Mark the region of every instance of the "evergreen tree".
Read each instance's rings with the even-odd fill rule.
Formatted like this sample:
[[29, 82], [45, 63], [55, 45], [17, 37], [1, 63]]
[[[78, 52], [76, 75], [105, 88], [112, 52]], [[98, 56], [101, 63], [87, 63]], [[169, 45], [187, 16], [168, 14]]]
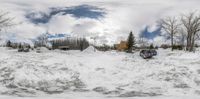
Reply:
[[154, 49], [154, 45], [152, 43], [149, 48], [150, 49]]
[[11, 47], [11, 41], [9, 40], [6, 45], [6, 47]]
[[132, 32], [133, 31], [131, 31], [128, 37], [127, 44], [127, 48], [128, 52], [130, 52], [131, 53], [133, 49], [133, 45], [135, 45], [135, 38]]
[[20, 43], [18, 47], [20, 49], [22, 49], [22, 44]]

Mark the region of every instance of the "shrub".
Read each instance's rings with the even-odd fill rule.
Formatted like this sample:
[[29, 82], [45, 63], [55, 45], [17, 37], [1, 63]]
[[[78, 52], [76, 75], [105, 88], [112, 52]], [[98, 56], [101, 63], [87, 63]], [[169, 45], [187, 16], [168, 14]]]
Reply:
[[183, 50], [183, 46], [181, 45], [174, 45], [171, 47], [175, 50]]
[[166, 49], [170, 47], [170, 46], [166, 44], [162, 44], [161, 47], [161, 48]]

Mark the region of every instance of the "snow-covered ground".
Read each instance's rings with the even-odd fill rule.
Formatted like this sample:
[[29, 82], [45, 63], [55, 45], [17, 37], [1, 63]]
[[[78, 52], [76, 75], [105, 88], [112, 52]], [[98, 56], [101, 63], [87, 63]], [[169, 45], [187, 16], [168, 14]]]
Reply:
[[111, 51], [105, 52], [101, 52], [96, 50], [91, 47], [82, 52], [78, 51], [65, 51], [55, 50], [51, 51], [43, 49], [41, 53], [36, 53], [36, 51], [32, 51], [28, 53], [20, 53], [16, 50], [0, 47], [0, 99], [8, 98], [13, 99], [35, 99], [33, 98], [42, 99], [46, 98], [49, 99], [102, 99], [106, 98], [119, 99], [180, 99], [200, 99], [200, 51], [192, 53], [181, 51], [174, 51], [159, 49], [158, 51], [158, 55], [152, 59], [146, 60], [142, 59], [139, 55], [139, 51], [133, 54], [129, 54], [122, 52]]

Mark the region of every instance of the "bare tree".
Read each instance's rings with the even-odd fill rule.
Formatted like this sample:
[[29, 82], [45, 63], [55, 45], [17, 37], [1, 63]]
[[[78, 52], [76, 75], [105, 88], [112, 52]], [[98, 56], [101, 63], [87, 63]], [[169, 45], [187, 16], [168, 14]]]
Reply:
[[187, 41], [186, 50], [192, 52], [190, 51], [194, 51], [195, 39], [196, 41], [195, 37], [199, 35], [197, 34], [200, 30], [200, 15], [198, 15], [194, 12], [191, 13], [187, 14], [189, 15], [183, 15], [181, 20], [187, 34]]
[[179, 44], [184, 47], [185, 46], [186, 36], [187, 36], [184, 30], [182, 29], [180, 29], [179, 38], [180, 36], [180, 43]]
[[142, 36], [140, 36], [137, 42], [137, 44], [139, 44], [141, 48], [144, 48], [148, 46], [149, 44], [147, 39]]
[[13, 23], [13, 19], [15, 19], [8, 16], [9, 13], [8, 12], [4, 12], [0, 11], [0, 31], [3, 31], [1, 30], [14, 25]]
[[159, 21], [159, 24], [164, 31], [169, 34], [170, 34], [171, 42], [172, 51], [173, 51], [174, 39], [174, 35], [178, 33], [179, 28], [180, 24], [178, 22], [177, 18], [173, 17], [166, 17], [168, 18], [164, 18]]

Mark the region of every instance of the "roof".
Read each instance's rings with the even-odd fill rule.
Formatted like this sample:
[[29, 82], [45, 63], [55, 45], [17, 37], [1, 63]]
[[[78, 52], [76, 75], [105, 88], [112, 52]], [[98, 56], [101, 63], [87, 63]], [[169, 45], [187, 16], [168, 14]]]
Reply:
[[71, 48], [68, 46], [59, 46], [58, 48], [60, 49], [65, 48]]

